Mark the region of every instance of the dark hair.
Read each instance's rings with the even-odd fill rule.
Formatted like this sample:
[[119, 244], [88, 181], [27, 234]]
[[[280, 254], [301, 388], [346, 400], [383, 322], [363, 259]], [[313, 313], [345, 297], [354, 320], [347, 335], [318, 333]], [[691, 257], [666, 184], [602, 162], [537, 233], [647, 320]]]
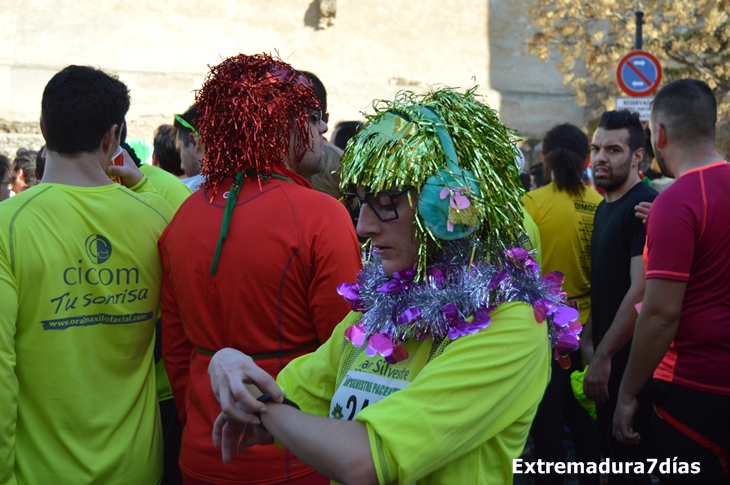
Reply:
[[45, 137], [48, 150], [67, 155], [72, 155], [84, 152], [95, 152], [99, 147], [105, 133], [115, 124], [121, 128], [130, 105], [129, 92], [127, 86], [116, 78], [92, 67], [71, 65], [53, 76], [44, 89], [42, 100], [42, 119], [45, 129]]
[[321, 80], [314, 74], [310, 72], [306, 71], [300, 71], [312, 84], [314, 89], [315, 95], [322, 109], [325, 113], [327, 110], [327, 92]]
[[45, 166], [45, 158], [43, 154], [45, 148], [44, 144], [38, 151], [36, 157], [36, 173], [39, 180], [43, 177]]
[[627, 110], [622, 110], [618, 111], [608, 111], [603, 113], [599, 121], [598, 128], [602, 128], [606, 130], [618, 130], [626, 128], [629, 134], [628, 146], [632, 153], [641, 148], [645, 148], [646, 142], [646, 136], [638, 113]]
[[668, 137], [683, 143], [695, 144], [697, 142], [714, 142], [717, 117], [717, 104], [715, 96], [709, 86], [704, 82], [689, 78], [674, 81], [666, 85], [657, 93], [652, 104], [652, 122], [664, 124]]
[[587, 158], [590, 152], [589, 141], [586, 135], [576, 126], [566, 123], [554, 127], [546, 134], [542, 142], [542, 152], [546, 171], [552, 173], [552, 179], [559, 190], [567, 192], [572, 195], [579, 195], [583, 193], [585, 187], [582, 181], [582, 175], [585, 170]]
[[519, 174], [519, 177], [525, 191], [530, 191], [531, 181], [530, 175], [526, 173], [521, 171]]
[[[193, 103], [182, 115], [178, 115], [197, 130], [199, 130], [199, 126], [197, 121], [198, 115], [198, 107]], [[179, 122], [176, 118], [173, 123], [173, 125], [177, 130], [177, 136], [187, 147], [192, 143], [189, 136], [193, 131]]]
[[4, 155], [0, 153], [0, 180], [2, 180], [3, 179], [6, 172], [10, 172], [10, 162], [8, 158]]
[[537, 163], [531, 167], [529, 173], [537, 188], [547, 185], [550, 181], [545, 178], [544, 172], [544, 168], [542, 163]]
[[22, 169], [26, 184], [29, 186], [37, 185], [38, 181], [35, 175], [37, 151], [29, 150], [21, 148], [17, 150], [13, 163], [14, 169], [15, 171]]
[[157, 158], [160, 168], [177, 176], [185, 174], [181, 167], [181, 161], [180, 154], [177, 152], [175, 144], [176, 129], [173, 125], [163, 124], [158, 127], [155, 133], [153, 142], [154, 150], [154, 154]]
[[120, 147], [126, 150], [132, 160], [138, 168], [140, 167], [143, 163], [132, 147], [126, 142], [127, 136], [127, 128], [126, 123], [122, 128], [120, 139]]
[[358, 121], [343, 121], [336, 124], [331, 143], [343, 150], [345, 150], [348, 141], [363, 127], [363, 123]]

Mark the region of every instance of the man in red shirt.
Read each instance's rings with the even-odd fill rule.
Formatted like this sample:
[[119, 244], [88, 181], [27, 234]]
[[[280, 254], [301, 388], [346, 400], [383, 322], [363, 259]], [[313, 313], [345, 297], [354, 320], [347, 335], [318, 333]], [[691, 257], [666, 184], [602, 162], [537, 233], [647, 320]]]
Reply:
[[183, 204], [158, 242], [163, 268], [162, 327], [163, 355], [183, 429], [180, 462], [184, 484], [248, 484], [265, 485], [283, 483], [311, 484], [330, 483], [286, 450], [270, 446], [258, 447], [224, 467], [212, 440], [212, 428], [220, 408], [210, 387], [207, 371], [211, 356], [220, 349], [231, 346], [251, 355], [258, 365], [274, 376], [293, 358], [316, 349], [351, 309], [335, 290], [341, 282], [353, 281], [360, 267], [359, 245], [347, 211], [336, 199], [317, 191], [299, 174], [306, 174], [319, 167], [325, 126], [310, 82], [287, 64], [265, 55], [250, 56], [238, 55], [215, 67], [197, 96], [199, 135], [207, 150], [201, 166], [206, 183]]
[[614, 434], [618, 440], [628, 444], [637, 443], [641, 437], [632, 428], [637, 392], [653, 376], [651, 387], [655, 413], [652, 418], [652, 456], [668, 466], [656, 468], [652, 473], [661, 475], [663, 482], [728, 483], [728, 454], [730, 450], [730, 364], [730, 231], [726, 213], [730, 205], [730, 166], [718, 156], [714, 148], [715, 127], [717, 112], [715, 97], [709, 87], [701, 81], [685, 79], [668, 84], [656, 95], [651, 112], [652, 145], [663, 174], [678, 180], [656, 198], [647, 220], [647, 280], [643, 306], [636, 324], [628, 365], [621, 384], [614, 421]]

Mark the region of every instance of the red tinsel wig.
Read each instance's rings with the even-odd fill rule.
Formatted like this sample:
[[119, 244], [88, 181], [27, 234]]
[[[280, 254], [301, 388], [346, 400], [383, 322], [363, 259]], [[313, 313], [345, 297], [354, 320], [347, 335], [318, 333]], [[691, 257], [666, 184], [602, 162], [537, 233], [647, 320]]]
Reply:
[[249, 56], [241, 54], [224, 61], [211, 69], [202, 87], [196, 94], [196, 104], [198, 108], [197, 125], [207, 151], [201, 164], [201, 173], [206, 178], [205, 186], [216, 191], [221, 181], [238, 173], [269, 175], [274, 167], [284, 167], [292, 139], [298, 140], [297, 160], [291, 161], [298, 164], [309, 146], [309, 114], [320, 109], [311, 83], [299, 72], [278, 58], [263, 54]]

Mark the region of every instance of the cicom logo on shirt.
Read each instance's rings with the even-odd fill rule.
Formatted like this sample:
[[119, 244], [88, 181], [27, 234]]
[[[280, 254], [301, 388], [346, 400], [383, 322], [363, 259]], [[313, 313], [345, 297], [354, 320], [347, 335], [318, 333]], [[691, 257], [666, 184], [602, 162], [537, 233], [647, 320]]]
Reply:
[[92, 234], [85, 240], [85, 247], [87, 255], [93, 264], [101, 264], [107, 261], [110, 257], [112, 253], [112, 248], [111, 244], [107, 238], [98, 234]]
[[[152, 295], [140, 268], [133, 264], [137, 261], [124, 246], [118, 247], [115, 260], [110, 260], [113, 251], [109, 239], [99, 234], [92, 234], [84, 240], [84, 249], [88, 259], [84, 261], [82, 253], [78, 253], [76, 263], [63, 269], [59, 274], [60, 280], [65, 286], [58, 286], [62, 293], [48, 299], [47, 315], [53, 314], [54, 318], [41, 320], [44, 330], [60, 330], [68, 328], [102, 325], [134, 324], [151, 320], [153, 315], [146, 300], [157, 295], [153, 290]], [[130, 266], [121, 266], [124, 262]]]

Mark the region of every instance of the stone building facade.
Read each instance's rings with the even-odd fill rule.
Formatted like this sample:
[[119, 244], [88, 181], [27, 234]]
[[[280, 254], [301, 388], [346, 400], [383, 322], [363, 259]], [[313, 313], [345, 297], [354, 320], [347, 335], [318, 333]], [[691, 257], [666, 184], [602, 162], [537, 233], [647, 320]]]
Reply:
[[490, 105], [501, 111], [504, 122], [527, 138], [539, 137], [556, 122], [583, 123], [583, 114], [552, 62], [541, 62], [526, 53], [524, 40], [533, 34], [524, 12], [526, 0], [241, 0], [199, 0], [193, 3], [170, 0], [0, 0], [0, 124], [0, 151], [11, 154], [20, 144], [36, 149], [42, 142], [37, 125], [43, 88], [53, 74], [69, 64], [92, 65], [117, 74], [131, 88], [132, 104], [128, 117], [130, 136], [150, 139], [158, 124], [171, 123], [173, 114], [184, 111], [194, 100], [194, 90], [202, 84], [209, 66], [238, 53], [276, 52], [295, 67], [316, 73], [327, 86], [331, 127], [339, 120], [357, 120], [373, 99], [389, 99], [402, 88], [421, 92], [438, 83], [464, 89], [477, 84]]

